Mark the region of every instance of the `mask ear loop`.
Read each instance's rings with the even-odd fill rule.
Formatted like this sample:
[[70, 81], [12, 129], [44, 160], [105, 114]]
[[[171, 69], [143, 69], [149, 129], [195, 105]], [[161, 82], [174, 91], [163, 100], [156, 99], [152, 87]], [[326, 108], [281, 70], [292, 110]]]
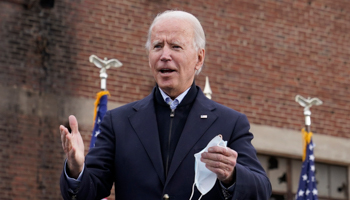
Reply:
[[194, 189], [195, 183], [194, 181], [192, 188], [192, 192], [189, 200], [191, 200], [193, 196], [194, 192]]
[[204, 196], [203, 195], [202, 193], [198, 200], [202, 200], [200, 199]]
[[[189, 200], [193, 200], [192, 199], [194, 193], [194, 189], [195, 183], [193, 183], [192, 190], [192, 192]], [[202, 200], [200, 199], [204, 196], [203, 195], [202, 193], [198, 200]]]

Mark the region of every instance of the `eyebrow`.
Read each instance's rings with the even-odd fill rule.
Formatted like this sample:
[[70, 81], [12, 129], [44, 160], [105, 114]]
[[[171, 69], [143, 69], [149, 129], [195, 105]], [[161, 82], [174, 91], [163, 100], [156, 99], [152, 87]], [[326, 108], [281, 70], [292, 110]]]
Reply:
[[159, 44], [159, 43], [163, 43], [164, 42], [160, 40], [156, 40], [152, 42], [152, 45]]
[[178, 41], [172, 41], [171, 44], [180, 45], [178, 46], [183, 46], [183, 43], [182, 43]]
[[[185, 46], [185, 44], [179, 41], [170, 41], [171, 46], [172, 45]], [[156, 40], [151, 43], [152, 45], [153, 46], [159, 44], [163, 44], [164, 42], [164, 40]]]

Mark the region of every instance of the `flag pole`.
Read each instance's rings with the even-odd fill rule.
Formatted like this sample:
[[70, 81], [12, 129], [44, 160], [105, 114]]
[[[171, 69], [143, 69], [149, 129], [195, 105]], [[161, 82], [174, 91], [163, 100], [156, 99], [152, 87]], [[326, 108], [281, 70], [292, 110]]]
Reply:
[[311, 112], [309, 108], [310, 107], [306, 107], [304, 108], [305, 124], [305, 128], [306, 132], [309, 132], [307, 133], [311, 132]]
[[303, 149], [302, 166], [300, 175], [299, 184], [295, 200], [317, 200], [318, 198], [317, 196], [318, 194], [315, 175], [315, 165], [313, 152], [314, 146], [312, 139], [311, 124], [311, 113], [310, 108], [314, 105], [321, 105], [322, 101], [317, 98], [305, 98], [299, 95], [296, 95], [295, 100], [297, 102], [304, 108], [305, 124], [305, 128], [302, 129], [303, 139]]
[[[89, 61], [95, 65], [97, 67], [101, 69], [100, 71], [101, 87], [101, 91], [97, 93], [96, 98], [96, 100], [94, 104], [94, 115], [93, 122], [94, 122], [92, 134], [90, 144], [90, 149], [94, 147], [97, 136], [100, 134], [100, 128], [99, 130], [100, 123], [107, 111], [107, 104], [109, 92], [107, 90], [107, 70], [111, 67], [121, 67], [122, 63], [116, 59], [112, 59], [108, 60], [107, 58], [101, 59], [94, 55], [89, 56]], [[103, 198], [102, 200], [107, 200], [107, 198]]]
[[311, 113], [310, 108], [314, 105], [320, 105], [323, 103], [320, 99], [316, 98], [312, 98], [308, 97], [307, 99], [305, 98], [300, 95], [296, 95], [295, 100], [297, 102], [303, 107], [304, 107], [305, 124], [305, 128], [306, 132], [311, 132]]
[[97, 67], [101, 69], [100, 71], [101, 85], [101, 91], [97, 93], [96, 98], [96, 100], [94, 104], [94, 116], [93, 118], [94, 128], [90, 144], [91, 149], [94, 145], [96, 138], [99, 133], [99, 124], [105, 114], [107, 110], [107, 95], [110, 95], [108, 91], [106, 86], [107, 84], [107, 70], [111, 67], [121, 67], [122, 63], [118, 60], [116, 59], [112, 59], [108, 60], [107, 58], [101, 59], [95, 55], [91, 55], [88, 60], [95, 65]]
[[106, 91], [107, 79], [108, 75], [107, 74], [107, 69], [109, 69], [111, 67], [121, 67], [122, 65], [122, 64], [119, 60], [115, 59], [112, 59], [108, 60], [105, 56], [104, 60], [103, 60], [99, 58], [96, 55], [92, 55], [89, 57], [89, 61], [95, 65], [97, 67], [101, 69], [100, 71], [101, 85], [101, 89], [102, 91]]
[[[101, 121], [107, 109], [107, 99], [104, 98], [105, 95], [110, 95], [110, 94], [107, 89], [106, 84], [107, 86], [107, 79], [108, 75], [107, 74], [107, 70], [111, 67], [115, 67], [117, 68], [122, 66], [122, 64], [119, 60], [115, 59], [110, 59], [109, 61], [106, 57], [103, 59], [101, 59], [95, 55], [91, 55], [88, 60], [92, 63], [97, 67], [101, 69], [100, 71], [101, 87], [101, 91], [97, 93], [96, 98], [96, 100], [94, 104], [94, 118], [93, 116], [94, 129], [93, 136], [97, 136], [99, 132], [97, 132], [97, 135], [94, 135], [95, 131], [98, 131], [99, 124], [95, 124], [99, 121], [95, 118], [100, 118]], [[95, 137], [92, 137], [90, 148], [92, 147], [95, 141]], [[98, 111], [98, 109], [101, 109], [102, 107], [103, 111]], [[102, 116], [98, 116], [98, 112], [103, 112], [99, 114]], [[104, 102], [100, 105], [101, 101], [103, 101]]]

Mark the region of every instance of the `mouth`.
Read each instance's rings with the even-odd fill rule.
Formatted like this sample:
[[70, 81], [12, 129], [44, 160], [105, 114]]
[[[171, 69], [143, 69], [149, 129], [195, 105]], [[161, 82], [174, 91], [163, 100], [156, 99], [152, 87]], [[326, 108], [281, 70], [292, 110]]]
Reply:
[[165, 74], [175, 72], [175, 70], [169, 69], [160, 69], [159, 71], [163, 74]]

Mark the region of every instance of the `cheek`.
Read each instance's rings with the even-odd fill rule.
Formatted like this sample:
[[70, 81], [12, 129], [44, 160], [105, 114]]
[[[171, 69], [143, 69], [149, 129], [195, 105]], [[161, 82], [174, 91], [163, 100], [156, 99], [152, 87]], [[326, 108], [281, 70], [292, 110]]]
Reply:
[[186, 55], [185, 56], [184, 58], [186, 63], [188, 63], [190, 67], [188, 67], [188, 70], [192, 71], [192, 70], [196, 68], [196, 64], [198, 63], [198, 59], [197, 54], [193, 51], [191, 52]]
[[156, 63], [156, 59], [154, 54], [150, 54], [149, 57], [149, 65], [151, 69], [154, 68], [154, 64]]
[[188, 66], [186, 70], [190, 72], [194, 71], [195, 69], [196, 71], [197, 65], [197, 60], [194, 58], [190, 58], [192, 59], [189, 59], [187, 63], [188, 63]]

